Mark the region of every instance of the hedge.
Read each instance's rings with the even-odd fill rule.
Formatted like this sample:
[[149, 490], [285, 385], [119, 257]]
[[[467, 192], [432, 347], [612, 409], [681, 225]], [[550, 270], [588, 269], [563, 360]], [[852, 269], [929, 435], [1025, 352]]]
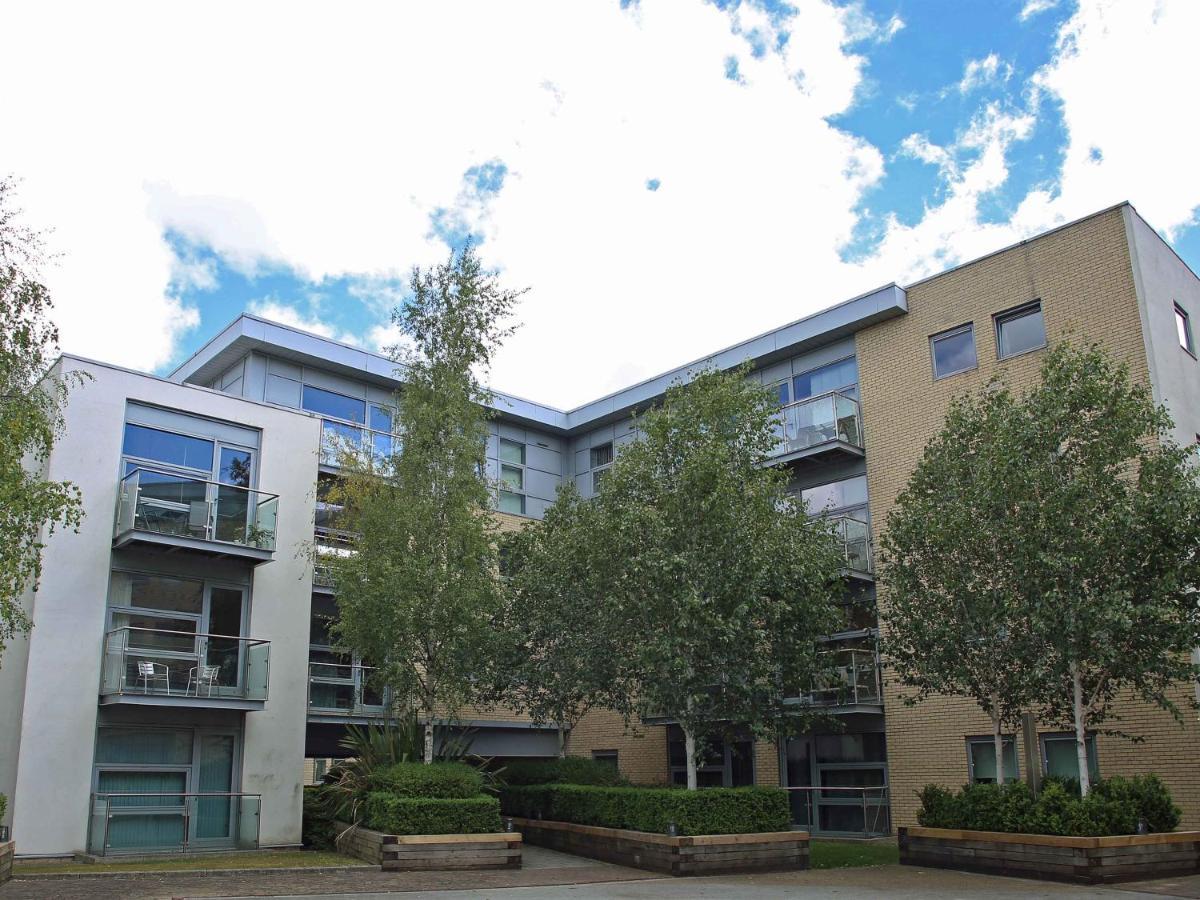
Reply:
[[785, 790], [770, 787], [716, 788], [693, 791], [669, 788], [611, 787], [558, 784], [512, 786], [504, 789], [500, 795], [505, 814], [534, 819], [538, 818], [588, 825], [666, 834], [670, 823], [675, 823], [680, 835], [729, 834], [786, 831], [791, 827], [789, 802]]
[[481, 796], [463, 799], [419, 798], [400, 797], [386, 792], [378, 791], [368, 794], [365, 805], [363, 823], [367, 828], [387, 834], [446, 834], [493, 833], [502, 831], [499, 800], [494, 797]]
[[1096, 783], [1087, 798], [1081, 798], [1076, 787], [1056, 781], [1047, 781], [1036, 800], [1026, 783], [1015, 782], [1001, 786], [990, 784], [967, 785], [958, 793], [936, 785], [928, 785], [920, 793], [921, 805], [917, 816], [919, 824], [929, 827], [1034, 834], [1081, 836], [1104, 836], [1136, 833], [1139, 821], [1144, 819], [1150, 832], [1170, 832], [1179, 824], [1181, 814], [1162, 781], [1154, 774], [1129, 779], [1115, 777]]
[[367, 779], [367, 792], [385, 792], [401, 797], [443, 799], [468, 799], [480, 796], [483, 792], [484, 777], [477, 769], [467, 764], [458, 762], [435, 762], [431, 764], [416, 762], [401, 762], [374, 772]]
[[334, 850], [334, 820], [331, 814], [329, 803], [322, 795], [324, 787], [320, 785], [303, 787], [302, 842], [306, 848], [317, 850]]
[[526, 785], [567, 784], [605, 786], [621, 786], [629, 784], [616, 767], [610, 763], [583, 757], [568, 756], [551, 760], [525, 760], [510, 762], [503, 771], [502, 779], [506, 784], [515, 786]]

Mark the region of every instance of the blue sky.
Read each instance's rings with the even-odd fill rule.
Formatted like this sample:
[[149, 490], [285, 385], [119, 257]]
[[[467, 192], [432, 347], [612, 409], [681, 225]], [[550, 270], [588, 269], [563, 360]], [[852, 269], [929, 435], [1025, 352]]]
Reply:
[[906, 282], [1127, 198], [1200, 270], [1200, 180], [1192, 161], [1199, 134], [1190, 116], [1191, 48], [1200, 32], [1200, 5], [1188, 0], [795, 0], [545, 3], [512, 6], [481, 3], [363, 4], [330, 17], [318, 4], [131, 6], [114, 16], [80, 3], [68, 35], [46, 4], [16, 4], [14, 22], [28, 38], [0, 61], [0, 77], [39, 70], [8, 118], [29, 123], [0, 146], [0, 169], [22, 177], [22, 202], [34, 223], [53, 227], [60, 263], [51, 276], [65, 349], [160, 373], [168, 370], [245, 309], [374, 349], [396, 340], [387, 323], [413, 265], [430, 265], [471, 236], [510, 286], [531, 288], [517, 316], [522, 327], [497, 360], [493, 380], [501, 388], [566, 407], [892, 280]]

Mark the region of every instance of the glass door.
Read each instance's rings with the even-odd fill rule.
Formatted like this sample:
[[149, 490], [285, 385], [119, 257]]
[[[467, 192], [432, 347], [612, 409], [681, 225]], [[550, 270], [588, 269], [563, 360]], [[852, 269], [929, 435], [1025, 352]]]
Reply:
[[249, 543], [247, 531], [253, 523], [252, 515], [253, 511], [252, 496], [250, 489], [253, 483], [253, 453], [249, 449], [221, 444], [219, 448], [217, 473], [215, 529], [217, 540], [230, 542]]
[[196, 736], [196, 793], [201, 794], [223, 794], [227, 796], [199, 796], [194, 798], [194, 809], [191, 819], [191, 840], [196, 843], [207, 842], [227, 844], [232, 841], [235, 833], [234, 810], [234, 798], [228, 795], [233, 789], [233, 775], [235, 756], [235, 736], [230, 733], [221, 734], [201, 731]]
[[236, 688], [241, 686], [244, 663], [244, 642], [239, 639], [242, 634], [244, 606], [244, 591], [239, 587], [209, 586], [207, 607], [206, 646], [202, 656], [209, 671], [200, 673], [208, 683], [199, 685], [199, 695], [203, 695], [207, 687], [210, 695], [218, 692], [210, 689], [225, 687]]
[[799, 737], [786, 740], [785, 746], [785, 787], [798, 789], [788, 791], [793, 824], [810, 829], [813, 823], [813, 795], [811, 737]]

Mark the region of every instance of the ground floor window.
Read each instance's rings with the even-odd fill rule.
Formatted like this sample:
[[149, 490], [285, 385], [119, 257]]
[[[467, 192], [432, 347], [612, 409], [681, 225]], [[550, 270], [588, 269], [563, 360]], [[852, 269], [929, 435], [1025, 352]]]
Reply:
[[[749, 786], [754, 784], [754, 744], [750, 735], [736, 736], [730, 740], [718, 735], [713, 735], [699, 742], [703, 754], [697, 767], [697, 783], [699, 787], [730, 787]], [[687, 764], [684, 735], [682, 729], [674, 725], [668, 729], [668, 762], [671, 781], [677, 785], [687, 785]]]
[[[996, 765], [994, 736], [979, 736], [966, 738], [969, 782], [977, 784], [996, 783]], [[1013, 736], [1002, 736], [1005, 782], [1019, 780], [1019, 769], [1015, 742]]]
[[794, 824], [814, 831], [861, 834], [886, 834], [890, 831], [886, 765], [886, 739], [882, 732], [807, 735], [787, 740], [784, 745], [784, 786], [788, 788]]
[[257, 798], [238, 796], [241, 733], [229, 728], [160, 728], [148, 726], [102, 725], [97, 729], [91, 820], [89, 824], [89, 851], [100, 854], [125, 851], [198, 849], [256, 845], [258, 829]]
[[619, 752], [615, 749], [611, 750], [592, 750], [592, 759], [601, 762], [611, 765], [615, 769], [619, 769]]
[[[1078, 780], [1079, 774], [1078, 761], [1074, 733], [1050, 733], [1038, 735], [1041, 747], [1043, 771], [1047, 777], [1053, 777]], [[1099, 772], [1094, 735], [1088, 735], [1085, 739], [1089, 773], [1091, 781], [1099, 780]]]

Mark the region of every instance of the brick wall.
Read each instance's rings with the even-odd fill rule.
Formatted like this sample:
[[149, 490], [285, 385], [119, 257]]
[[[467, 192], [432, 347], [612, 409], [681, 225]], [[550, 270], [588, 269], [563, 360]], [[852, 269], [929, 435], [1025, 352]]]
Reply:
[[[1113, 355], [1128, 362], [1135, 378], [1148, 380], [1149, 376], [1122, 210], [1118, 207], [908, 288], [909, 313], [859, 332], [857, 343], [871, 513], [876, 543], [890, 509], [931, 436], [938, 430], [951, 397], [982, 388], [995, 375], [1019, 390], [1035, 383], [1045, 352], [1038, 351], [1004, 361], [997, 360], [994, 314], [1040, 298], [1049, 342], [1066, 337], [1100, 340]], [[888, 749], [894, 826], [915, 824], [916, 791], [930, 781], [957, 787], [967, 780], [965, 736], [989, 734], [989, 722], [970, 701], [937, 697], [913, 707], [903, 706], [895, 683], [885, 687]], [[1130, 701], [1121, 705], [1121, 729], [1145, 737], [1141, 745], [1100, 735], [1096, 745], [1101, 776], [1155, 771], [1167, 781], [1178, 803], [1185, 809], [1184, 827], [1200, 827], [1200, 733], [1195, 714], [1186, 714], [1187, 726], [1176, 725], [1167, 714]], [[930, 335], [973, 321], [979, 369], [934, 381], [930, 356]], [[880, 581], [878, 595], [881, 608], [887, 604], [886, 584]]]

